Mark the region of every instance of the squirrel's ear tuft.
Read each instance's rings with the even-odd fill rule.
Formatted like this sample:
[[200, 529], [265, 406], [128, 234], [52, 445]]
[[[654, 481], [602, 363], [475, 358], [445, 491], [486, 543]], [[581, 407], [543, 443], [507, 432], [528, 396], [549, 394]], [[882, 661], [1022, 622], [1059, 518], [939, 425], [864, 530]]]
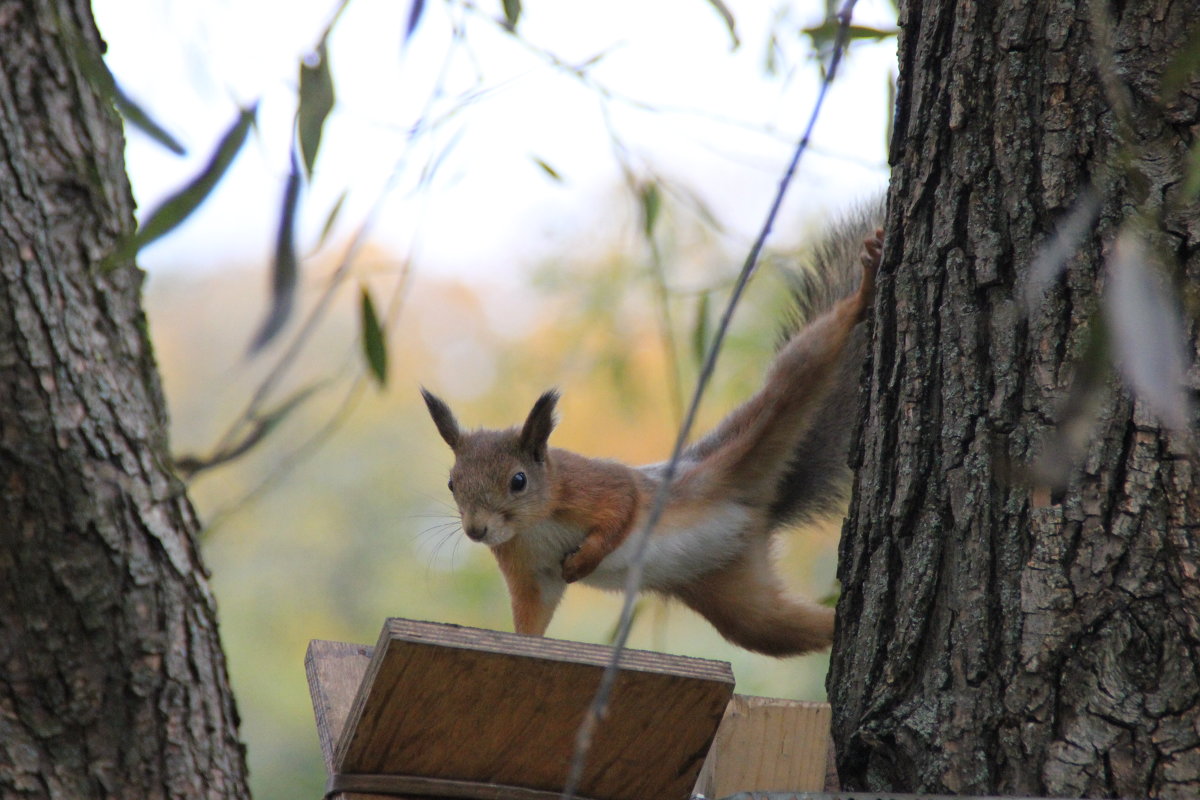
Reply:
[[421, 394], [441, 436], [452, 450], [456, 450], [461, 440], [461, 433], [456, 419], [446, 403], [422, 387]]
[[535, 403], [525, 422], [520, 435], [520, 449], [538, 462], [544, 462], [547, 454], [548, 439], [555, 425], [554, 409], [559, 398], [558, 390], [552, 389], [542, 394]]

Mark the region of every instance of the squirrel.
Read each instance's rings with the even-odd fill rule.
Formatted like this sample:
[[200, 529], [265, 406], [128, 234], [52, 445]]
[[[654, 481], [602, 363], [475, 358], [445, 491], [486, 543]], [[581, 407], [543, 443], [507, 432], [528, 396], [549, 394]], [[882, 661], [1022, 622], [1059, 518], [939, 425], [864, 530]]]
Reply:
[[[857, 329], [870, 307], [883, 246], [883, 232], [866, 213], [848, 222], [817, 251], [818, 267], [793, 294], [808, 319], [779, 347], [760, 390], [682, 454], [662, 514], [647, 543], [643, 589], [679, 599], [708, 620], [729, 641], [749, 650], [776, 656], [797, 655], [829, 647], [834, 631], [834, 610], [791, 595], [783, 587], [772, 564], [771, 541], [778, 528], [839, 509], [849, 478], [847, 456], [854, 396], [865, 351], [865, 333]], [[665, 464], [632, 467], [548, 446], [559, 395], [553, 388], [540, 396], [519, 429], [463, 431], [447, 404], [422, 387], [421, 393], [438, 431], [455, 455], [449, 483], [466, 536], [491, 548], [508, 586], [516, 632], [543, 636], [567, 585], [579, 581], [605, 589], [622, 590], [633, 548], [630, 534], [642, 526], [662, 478]]]

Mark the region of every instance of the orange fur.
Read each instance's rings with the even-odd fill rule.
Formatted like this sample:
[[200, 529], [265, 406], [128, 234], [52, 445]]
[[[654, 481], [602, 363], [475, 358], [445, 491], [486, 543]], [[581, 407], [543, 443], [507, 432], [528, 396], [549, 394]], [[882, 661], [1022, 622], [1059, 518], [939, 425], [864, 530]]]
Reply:
[[[854, 329], [871, 302], [882, 245], [881, 230], [864, 242], [859, 288], [800, 329], [778, 353], [759, 392], [732, 413], [711, 433], [686, 451], [659, 522], [648, 544], [645, 588], [678, 598], [710, 621], [725, 638], [748, 649], [781, 657], [828, 647], [833, 635], [834, 611], [788, 595], [773, 569], [769, 540], [779, 521], [773, 511], [783, 476], [827, 396]], [[421, 390], [439, 432], [457, 456], [450, 481], [467, 536], [490, 546], [508, 585], [517, 632], [544, 635], [566, 585], [579, 580], [617, 589], [632, 556], [626, 544], [632, 531], [641, 525], [662, 478], [660, 465], [635, 468], [547, 447], [558, 393], [548, 391], [537, 401], [521, 429], [463, 432], [443, 401]]]
[[587, 531], [577, 550], [566, 556], [562, 563], [562, 577], [568, 583], [573, 583], [591, 574], [603, 559], [623, 543], [631, 531], [636, 512], [645, 505], [646, 499], [627, 467], [613, 462], [595, 461], [567, 451], [555, 450], [555, 467], [560, 477], [556, 489], [552, 516], [566, 523], [577, 525]]
[[515, 632], [537, 635], [543, 635], [553, 615], [554, 606], [547, 607], [543, 602], [542, 594], [535, 579], [533, 568], [519, 548], [514, 546], [515, 540], [508, 541], [492, 549], [509, 591], [514, 623]]
[[741, 557], [723, 569], [709, 574], [703, 584], [684, 587], [677, 594], [683, 602], [706, 618], [726, 639], [748, 650], [775, 656], [782, 656], [822, 649], [832, 641], [834, 626], [834, 610], [791, 595], [782, 585], [773, 567], [768, 542], [760, 537], [751, 540]]

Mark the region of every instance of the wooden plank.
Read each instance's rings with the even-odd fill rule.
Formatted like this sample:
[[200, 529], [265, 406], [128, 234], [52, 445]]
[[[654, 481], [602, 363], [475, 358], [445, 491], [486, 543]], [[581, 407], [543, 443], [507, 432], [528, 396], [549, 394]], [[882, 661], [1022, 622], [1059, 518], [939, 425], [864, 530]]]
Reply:
[[696, 792], [710, 798], [722, 798], [742, 792], [812, 792], [825, 790], [830, 742], [831, 709], [828, 704], [739, 695], [734, 695], [729, 704], [697, 785]]
[[[316, 726], [327, 774], [333, 775], [333, 752], [370, 661], [374, 647], [322, 640], [311, 640], [306, 655], [306, 669], [316, 720]], [[407, 777], [408, 790], [403, 796], [396, 793], [395, 776], [355, 775], [356, 791], [335, 791], [328, 800], [393, 800], [402, 796], [411, 800], [437, 800], [441, 798], [470, 798], [481, 797], [485, 800], [557, 800], [559, 793], [554, 791], [538, 799], [532, 790], [510, 792], [501, 787], [493, 791], [477, 786], [456, 786], [453, 781]]]
[[322, 640], [311, 640], [306, 653], [305, 665], [314, 711], [318, 736], [327, 774], [332, 774], [335, 747], [370, 660], [374, 648], [369, 646]]
[[[306, 653], [305, 665], [316, 721], [318, 737], [327, 774], [333, 774], [333, 760], [336, 744], [368, 666], [373, 650], [372, 646], [322, 640], [311, 640]], [[354, 792], [332, 794], [328, 800], [396, 800], [395, 796]]]
[[[403, 775], [555, 791], [563, 787], [577, 731], [612, 652], [609, 647], [392, 618], [386, 622], [340, 737], [335, 733], [336, 715], [328, 707], [324, 713], [330, 741], [336, 741], [332, 765], [338, 773]], [[632, 650], [623, 653], [621, 671], [607, 716], [599, 726], [578, 793], [599, 800], [687, 799], [732, 692], [733, 678], [727, 663]]]

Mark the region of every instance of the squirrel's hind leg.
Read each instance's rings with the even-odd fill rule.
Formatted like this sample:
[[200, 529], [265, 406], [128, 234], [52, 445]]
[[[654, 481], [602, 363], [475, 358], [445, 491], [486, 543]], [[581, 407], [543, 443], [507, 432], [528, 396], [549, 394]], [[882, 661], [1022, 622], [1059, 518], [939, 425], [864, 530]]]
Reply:
[[754, 539], [736, 561], [706, 576], [695, 584], [674, 592], [683, 602], [706, 618], [730, 642], [749, 650], [775, 656], [792, 656], [823, 649], [831, 645], [834, 628], [834, 610], [792, 595], [781, 583], [774, 570], [769, 539]]

